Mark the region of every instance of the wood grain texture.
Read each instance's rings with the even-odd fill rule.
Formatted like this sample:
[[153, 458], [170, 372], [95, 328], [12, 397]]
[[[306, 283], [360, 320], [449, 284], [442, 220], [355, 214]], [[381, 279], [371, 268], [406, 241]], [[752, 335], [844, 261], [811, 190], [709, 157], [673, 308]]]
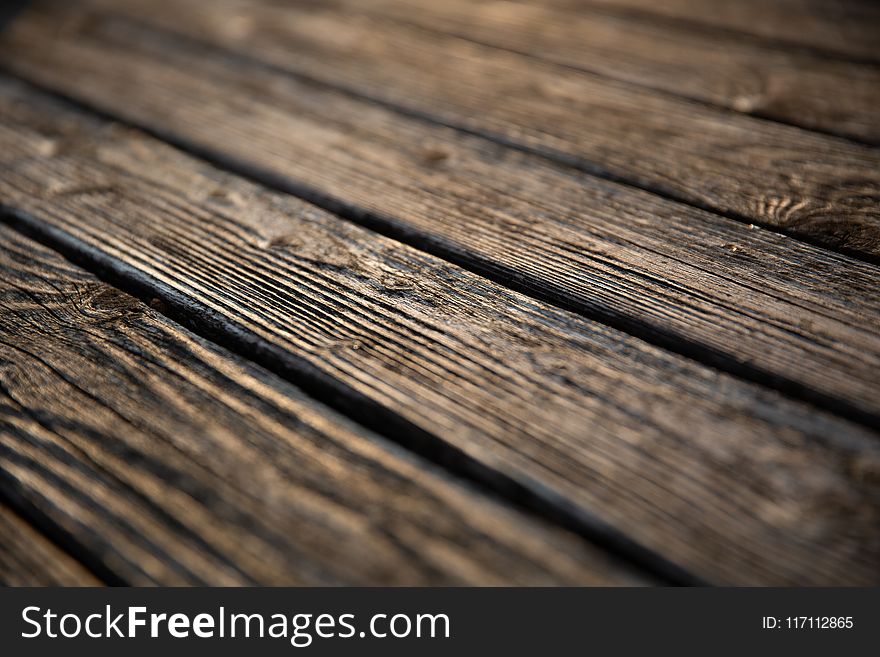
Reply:
[[[103, 284], [36, 243], [16, 235], [4, 226], [0, 232], [0, 488], [54, 524], [104, 569], [130, 584], [548, 584], [635, 584], [643, 580], [577, 538], [513, 512], [438, 473], [432, 466], [363, 431], [274, 377], [189, 334], [137, 300]], [[37, 583], [37, 572], [21, 572], [24, 581]]]
[[392, 225], [396, 231], [471, 266], [524, 286], [531, 292], [643, 336], [745, 372], [875, 425], [880, 414], [880, 295], [878, 267], [801, 244], [792, 239], [560, 167], [450, 130], [413, 120], [329, 90], [201, 52], [184, 50], [172, 42], [116, 24], [94, 42], [86, 32], [56, 52], [27, 55], [40, 78], [68, 93], [225, 158], [234, 158], [299, 192], [314, 190], [362, 214], [366, 211]]
[[[191, 0], [126, 0], [105, 4], [111, 12], [119, 12], [256, 57], [279, 68], [311, 76], [397, 107], [528, 149], [602, 175], [619, 178], [680, 200], [777, 227], [835, 247], [880, 256], [880, 151], [841, 140], [708, 107], [494, 48], [317, 3], [303, 5], [217, 0], [209, 5]], [[115, 39], [120, 52], [136, 46], [139, 36], [123, 20], [105, 20], [74, 3], [39, 2], [4, 37], [1, 51], [12, 69], [50, 83], [74, 87], [82, 70], [73, 63], [82, 58], [86, 39], [98, 39], [108, 49]], [[100, 76], [114, 66], [103, 53]], [[242, 96], [240, 112], [247, 112], [247, 99]], [[92, 91], [79, 84], [81, 95]]]
[[880, 25], [880, 7], [872, 0], [740, 0], [733, 2], [726, 0], [579, 0], [530, 0], [546, 5], [576, 9], [591, 9], [602, 8], [619, 12], [628, 17], [640, 17], [649, 20], [663, 17], [698, 25], [760, 37], [777, 43], [780, 47], [816, 49], [841, 56], [880, 62], [880, 41], [877, 36]]
[[626, 335], [510, 291], [439, 260], [348, 223], [293, 198], [272, 193], [201, 164], [139, 134], [102, 124], [49, 103], [43, 111], [32, 101], [19, 105], [20, 122], [4, 121], [0, 196], [29, 226], [50, 230], [70, 248], [92, 249], [106, 266], [136, 269], [156, 286], [192, 300], [191, 310], [237, 331], [246, 330], [251, 345], [296, 372], [309, 368], [373, 400], [481, 464], [515, 480], [532, 493], [607, 524], [709, 581], [740, 583], [876, 583], [880, 533], [877, 472], [880, 467], [880, 441], [858, 427], [652, 347]]
[[0, 586], [98, 586], [102, 583], [80, 564], [48, 540], [20, 517], [4, 506], [0, 506]]
[[[366, 4], [357, 0], [339, 0], [349, 11], [367, 11], [435, 30], [439, 30], [621, 80], [723, 106], [735, 110], [875, 143], [880, 142], [880, 66], [835, 60], [799, 51], [784, 51], [725, 34], [710, 33], [687, 26], [634, 20], [629, 16], [614, 16], [602, 11], [567, 11], [536, 4], [493, 0], [446, 0], [442, 2], [425, 2], [421, 0], [374, 0]], [[880, 20], [876, 32], [880, 41]]]

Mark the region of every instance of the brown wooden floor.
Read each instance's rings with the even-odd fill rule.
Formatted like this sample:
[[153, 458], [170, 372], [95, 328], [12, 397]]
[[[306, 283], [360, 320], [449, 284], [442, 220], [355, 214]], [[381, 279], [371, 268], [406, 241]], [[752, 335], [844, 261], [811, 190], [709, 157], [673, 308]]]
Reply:
[[327, 0], [35, 0], [0, 36], [0, 580], [12, 584], [579, 584], [878, 585], [880, 573], [880, 5], [865, 1], [764, 0]]

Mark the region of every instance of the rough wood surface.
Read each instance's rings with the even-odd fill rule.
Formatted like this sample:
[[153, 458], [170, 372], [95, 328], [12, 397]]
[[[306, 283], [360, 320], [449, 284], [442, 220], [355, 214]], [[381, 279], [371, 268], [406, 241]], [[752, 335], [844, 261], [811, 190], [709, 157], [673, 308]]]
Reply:
[[[367, 433], [272, 376], [189, 334], [140, 302], [100, 282], [38, 244], [0, 228], [0, 489], [50, 522], [96, 561], [100, 569], [128, 584], [162, 584], [631, 584], [642, 581], [579, 539], [522, 516], [445, 477], [428, 464]], [[40, 583], [37, 564], [20, 574], [23, 583]], [[0, 564], [24, 556], [2, 549]], [[61, 577], [51, 566], [44, 577]]]
[[[633, 20], [630, 15], [619, 16], [587, 9], [568, 11], [530, 3], [463, 0], [428, 2], [421, 0], [373, 0], [367, 4], [356, 0], [335, 0], [350, 11], [369, 11], [434, 30], [440, 30], [621, 80], [723, 106], [738, 111], [876, 143], [880, 141], [880, 66], [836, 60], [800, 51], [786, 51], [745, 40], [735, 35], [695, 30], [691, 26]], [[880, 42], [880, 20], [875, 27]]]
[[589, 521], [593, 517], [709, 581], [731, 583], [876, 583], [880, 535], [878, 480], [880, 441], [860, 428], [650, 346], [631, 337], [508, 290], [413, 249], [371, 233], [287, 196], [271, 193], [199, 163], [137, 133], [94, 122], [51, 103], [42, 112], [34, 100], [19, 106], [19, 122], [4, 121], [0, 196], [29, 228], [48, 231], [67, 248], [85, 253], [103, 267], [139, 274], [164, 298], [186, 297], [191, 314], [227, 337], [245, 332], [248, 346], [294, 374], [316, 372], [338, 387], [340, 396], [360, 394], [447, 443], [465, 457], [515, 481], [533, 495], [561, 505]]
[[[122, 0], [106, 11], [132, 16], [254, 56], [277, 67], [313, 77], [395, 106], [532, 150], [585, 169], [621, 179], [688, 202], [781, 228], [836, 247], [880, 256], [880, 151], [850, 142], [709, 107], [442, 34], [341, 10], [319, 3], [277, 5], [262, 1], [243, 5], [227, 0], [204, 3], [193, 0]], [[87, 96], [97, 85], [80, 83], [83, 59], [91, 49], [96, 60], [86, 66], [95, 75], [108, 76], [116, 61], [145, 37], [124, 20], [86, 11], [79, 3], [38, 2], [3, 38], [0, 49], [12, 69]], [[237, 98], [240, 113], [248, 112], [247, 97]]]
[[175, 43], [117, 25], [96, 41], [82, 33], [56, 52], [27, 54], [28, 66], [42, 80], [73, 95], [225, 158], [234, 158], [299, 192], [314, 190], [362, 215], [365, 211], [383, 218], [398, 232], [462, 262], [522, 286], [541, 297], [600, 318], [626, 330], [776, 385], [874, 425], [880, 415], [880, 280], [877, 267], [627, 187], [604, 181], [443, 128], [412, 120], [333, 91], [219, 58], [215, 54], [184, 50]]
[[692, 24], [764, 38], [777, 45], [821, 50], [825, 54], [837, 54], [841, 56], [880, 62], [880, 41], [877, 37], [880, 24], [880, 6], [873, 0], [707, 0], [529, 0], [545, 5], [575, 9], [590, 9], [603, 8], [621, 12], [624, 16], [649, 20], [665, 17]]
[[79, 563], [49, 541], [38, 531], [6, 507], [0, 505], [0, 586], [97, 586], [102, 583]]

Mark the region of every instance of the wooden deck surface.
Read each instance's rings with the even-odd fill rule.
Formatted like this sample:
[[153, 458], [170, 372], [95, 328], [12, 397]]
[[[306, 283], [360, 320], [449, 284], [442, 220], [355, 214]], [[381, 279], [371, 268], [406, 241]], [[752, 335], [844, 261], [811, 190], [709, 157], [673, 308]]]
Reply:
[[880, 11], [867, 0], [673, 1], [622, 0], [326, 0], [34, 0], [0, 35], [0, 579], [8, 584], [545, 584], [880, 585]]

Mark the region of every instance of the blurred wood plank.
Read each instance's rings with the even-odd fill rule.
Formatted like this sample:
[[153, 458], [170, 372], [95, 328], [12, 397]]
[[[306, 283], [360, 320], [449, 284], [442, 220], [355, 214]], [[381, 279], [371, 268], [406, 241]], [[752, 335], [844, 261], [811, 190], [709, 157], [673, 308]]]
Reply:
[[102, 583], [78, 562], [60, 549], [7, 507], [0, 505], [0, 586], [98, 586]]
[[[106, 571], [129, 584], [323, 584], [635, 584], [642, 580], [578, 538], [505, 508], [345, 420], [273, 376], [186, 332], [137, 300], [101, 282], [49, 250], [1, 226], [0, 241], [0, 489], [44, 517]], [[0, 543], [13, 541], [13, 550], [0, 547], [1, 576], [20, 584], [71, 583], [69, 561], [52, 553], [33, 533], [11, 536], [2, 530], [12, 521], [0, 515]], [[33, 542], [32, 564], [22, 552], [23, 541]]]
[[[51, 102], [27, 98], [11, 86], [14, 111], [4, 119], [1, 151], [5, 167], [0, 194], [21, 225], [45, 234], [100, 267], [140, 281], [168, 303], [183, 304], [191, 320], [262, 357], [292, 376], [319, 379], [334, 390], [337, 400], [403, 419], [424, 439], [448, 445], [447, 460], [485, 469], [484, 481], [505, 482], [588, 525], [629, 537], [701, 578], [725, 583], [875, 583], [880, 531], [877, 478], [880, 440], [861, 428], [655, 348], [629, 336], [506, 289], [435, 258], [355, 226], [288, 196], [272, 193], [186, 157], [153, 139], [96, 121]], [[362, 559], [350, 577], [365, 571]], [[499, 562], [501, 572], [519, 572]]]
[[880, 6], [873, 0], [704, 0], [530, 0], [544, 5], [589, 10], [604, 8], [620, 12], [629, 17], [637, 16], [647, 18], [664, 17], [723, 30], [731, 30], [767, 39], [783, 47], [818, 49], [827, 53], [880, 63], [880, 40], [877, 36], [880, 28]]
[[12, 59], [44, 83], [178, 140], [306, 196], [322, 196], [360, 218], [368, 214], [402, 236], [561, 305], [596, 317], [649, 339], [786, 390], [874, 426], [880, 423], [880, 291], [877, 267], [627, 187], [594, 178], [440, 127], [407, 118], [327, 89], [181, 45], [177, 41], [115, 23], [99, 31], [78, 32], [75, 38], [60, 36], [38, 54], [22, 47]]
[[[673, 24], [639, 21], [601, 11], [590, 11], [587, 5], [579, 11], [567, 11], [528, 2], [456, 0], [425, 2], [421, 0], [372, 0], [368, 3], [346, 0], [343, 4], [352, 11], [362, 10], [452, 34], [644, 86], [752, 114], [875, 143], [880, 143], [880, 66], [834, 60], [799, 51], [787, 52], [722, 33], [713, 33]], [[876, 22], [876, 40], [880, 42], [880, 21]]]
[[[685, 100], [445, 35], [319, 3], [289, 4], [220, 0], [207, 4], [193, 0], [90, 0], [84, 4], [39, 2], [1, 39], [0, 49], [13, 70], [64, 87], [76, 86], [86, 40], [123, 55], [143, 38], [128, 21], [108, 16], [124, 14], [252, 56], [277, 68], [300, 73], [427, 117], [544, 154], [556, 160], [639, 186], [672, 198], [778, 228], [833, 247], [880, 257], [880, 151], [847, 141], [704, 106]], [[107, 75], [114, 64], [98, 60], [97, 75]], [[247, 112], [247, 96], [241, 96], [239, 112]], [[91, 94], [90, 85], [78, 84], [80, 94]], [[91, 13], [83, 8], [97, 4], [105, 8]], [[169, 39], [164, 48], [175, 50]]]

